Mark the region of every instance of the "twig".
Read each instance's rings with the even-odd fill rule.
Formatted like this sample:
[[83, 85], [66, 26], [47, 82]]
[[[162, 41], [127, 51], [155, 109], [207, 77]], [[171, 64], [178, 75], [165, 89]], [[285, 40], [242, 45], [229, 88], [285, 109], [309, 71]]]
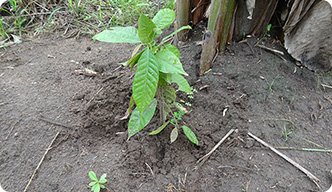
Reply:
[[[110, 76], [108, 77], [101, 82], [103, 83], [107, 82], [106, 81], [119, 77], [117, 76]], [[121, 68], [122, 66], [121, 65], [119, 66], [110, 72], [113, 73], [117, 70]]]
[[205, 4], [202, 4], [201, 6], [201, 1], [203, 0], [200, 0], [196, 7], [190, 12], [192, 13], [196, 11], [196, 9], [197, 9], [202, 6]]
[[194, 169], [197, 170], [209, 157], [224, 141], [236, 130], [232, 129], [231, 129], [214, 147], [210, 152], [205, 155], [196, 162], [196, 165], [200, 163], [200, 165], [195, 167]]
[[44, 159], [48, 152], [51, 148], [52, 145], [58, 136], [60, 132], [59, 130], [55, 136], [46, 150], [38, 165], [34, 171], [29, 181], [24, 190], [24, 192], [26, 192], [29, 186], [35, 175], [37, 171], [41, 165]]
[[146, 166], [148, 167], [150, 171], [152, 176], [154, 177], [154, 173], [152, 169], [148, 164], [149, 163], [145, 163]]
[[307, 170], [297, 163], [291, 159], [274, 148], [267, 143], [260, 139], [251, 133], [249, 131], [248, 134], [250, 136], [260, 143], [267, 147], [274, 152], [283, 158], [291, 164], [300, 170], [304, 173], [316, 184], [319, 189], [321, 189], [317, 182], [321, 181], [315, 176]]
[[100, 88], [94, 96], [90, 99], [86, 105], [89, 105], [91, 102], [95, 97], [97, 95], [101, 92], [99, 91], [102, 91], [104, 87], [103, 87], [101, 88]]
[[325, 87], [328, 88], [332, 89], [332, 86], [323, 84], [320, 85], [323, 86], [325, 89]]
[[6, 137], [6, 140], [8, 138], [11, 133], [18, 122], [22, 120], [22, 118], [21, 118], [17, 120], [12, 126], [10, 131]]
[[267, 47], [263, 45], [257, 44], [258, 45], [254, 45], [261, 48], [272, 52], [275, 53], [282, 55], [284, 55], [284, 53], [278, 50], [272, 49]]
[[324, 96], [325, 99], [332, 103], [332, 99], [328, 98], [330, 97]]
[[45, 117], [41, 115], [40, 115], [39, 119], [55, 125], [61, 126], [67, 128], [71, 128], [73, 127], [62, 123], [60, 123]]

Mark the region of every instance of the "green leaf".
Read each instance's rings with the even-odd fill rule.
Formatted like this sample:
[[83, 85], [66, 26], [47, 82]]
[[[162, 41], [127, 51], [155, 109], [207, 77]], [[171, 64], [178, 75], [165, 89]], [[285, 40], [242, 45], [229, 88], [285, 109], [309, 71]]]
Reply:
[[178, 57], [175, 55], [170, 51], [168, 49], [164, 49], [160, 51], [155, 55], [159, 63], [159, 70], [164, 73], [178, 73], [182, 74], [187, 75], [187, 74], [183, 69], [182, 65]]
[[101, 189], [105, 188], [105, 186], [100, 184], [100, 188], [103, 188]]
[[174, 73], [175, 74], [170, 74], [170, 78], [171, 82], [174, 82], [178, 84], [179, 88], [179, 90], [187, 93], [192, 94], [192, 92], [190, 86], [187, 81], [182, 75]]
[[155, 135], [161, 132], [170, 122], [168, 121], [165, 123], [157, 129], [149, 133], [149, 135]]
[[140, 44], [136, 46], [133, 51], [131, 57], [134, 57], [137, 53], [141, 47], [143, 45], [141, 44]]
[[197, 145], [198, 145], [198, 140], [196, 136], [192, 130], [188, 127], [184, 125], [183, 124], [182, 128], [185, 134], [189, 139], [191, 142]]
[[166, 86], [160, 86], [161, 92], [163, 98], [167, 104], [174, 102], [176, 100], [176, 96], [175, 89], [169, 86], [165, 85]]
[[93, 186], [97, 184], [99, 182], [93, 181], [95, 182], [91, 182], [90, 181], [89, 186]]
[[153, 37], [155, 33], [154, 30], [156, 27], [156, 26], [148, 17], [143, 14], [142, 13], [138, 21], [138, 36], [141, 41], [143, 44], [147, 44], [151, 42]]
[[166, 40], [174, 35], [179, 32], [186, 29], [191, 29], [191, 27], [189, 26], [184, 26], [180, 28], [169, 35], [164, 38], [163, 38], [161, 42], [167, 41]]
[[132, 111], [132, 109], [135, 103], [134, 102], [133, 96], [131, 96], [128, 109], [127, 108], [128, 116]]
[[94, 185], [91, 189], [91, 191], [98, 192], [100, 192], [100, 186], [101, 185], [98, 184]]
[[93, 38], [93, 39], [104, 42], [119, 43], [139, 43], [141, 42], [139, 36], [138, 37], [138, 32], [136, 28], [128, 26], [129, 27], [115, 27], [109, 28], [112, 30], [105, 30], [100, 33], [96, 34]]
[[107, 182], [107, 180], [105, 179], [107, 175], [105, 172], [100, 178], [99, 181], [99, 183], [103, 183], [102, 184]]
[[166, 44], [165, 42], [164, 47], [165, 45], [166, 49], [170, 51], [179, 58], [180, 58], [180, 52], [177, 47], [174, 46], [170, 44]]
[[163, 29], [167, 28], [169, 26], [174, 22], [175, 16], [175, 12], [173, 10], [169, 9], [162, 9], [156, 14], [152, 20], [157, 26], [158, 28]]
[[149, 123], [153, 116], [157, 105], [157, 101], [155, 98], [145, 110], [141, 115], [137, 107], [134, 109], [131, 115], [128, 125], [128, 141], [129, 139], [129, 138], [141, 130]]
[[146, 49], [143, 50], [139, 53], [133, 57], [127, 62], [126, 66], [130, 64], [130, 70], [132, 70], [132, 69], [138, 61], [140, 58], [142, 54], [145, 50]]
[[170, 80], [170, 74], [165, 73], [161, 72], [159, 72], [159, 85], [161, 86], [166, 85], [171, 83]]
[[137, 63], [137, 67], [133, 83], [133, 97], [138, 109], [139, 109], [140, 113], [142, 113], [151, 102], [155, 96], [158, 84], [159, 76], [159, 67], [155, 57], [149, 48], [142, 53], [142, 54], [140, 58]]
[[178, 129], [176, 126], [172, 131], [170, 136], [170, 140], [172, 144], [177, 138], [178, 136]]
[[162, 32], [163, 31], [159, 28], [157, 27], [153, 29], [154, 33], [153, 39], [158, 37]]
[[98, 178], [97, 178], [95, 173], [93, 171], [89, 171], [89, 173], [88, 174], [91, 180], [98, 181]]

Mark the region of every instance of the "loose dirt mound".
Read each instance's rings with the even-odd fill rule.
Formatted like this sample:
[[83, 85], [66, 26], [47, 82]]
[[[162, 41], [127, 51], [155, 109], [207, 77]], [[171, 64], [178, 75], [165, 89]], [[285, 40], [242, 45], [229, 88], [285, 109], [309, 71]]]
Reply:
[[[53, 39], [31, 40], [1, 52], [0, 73], [1, 84], [0, 113], [1, 136], [0, 145], [0, 183], [6, 191], [23, 191], [37, 165], [56, 133], [60, 132], [27, 191], [90, 191], [88, 172], [93, 169], [99, 177], [102, 173], [108, 173], [106, 186], [109, 191], [274, 191], [318, 191], [317, 187], [301, 172], [276, 155], [247, 136], [248, 130], [275, 147], [320, 148], [309, 141], [331, 149], [332, 131], [332, 90], [321, 85], [332, 85], [332, 74], [317, 74], [303, 68], [299, 68], [287, 57], [281, 57], [253, 46], [256, 40], [250, 38], [247, 43], [235, 43], [229, 46], [225, 52], [217, 57], [210, 72], [201, 77], [197, 76], [198, 72], [200, 49], [193, 40], [181, 46], [181, 59], [188, 74], [188, 81], [198, 91], [192, 99], [180, 93], [178, 99], [191, 104], [191, 107], [184, 104], [191, 112], [184, 116], [184, 121], [198, 136], [200, 146], [195, 146], [181, 133], [177, 141], [170, 145], [169, 138], [171, 127], [167, 127], [162, 133], [156, 136], [147, 135], [159, 125], [157, 116], [142, 132], [137, 134], [128, 141], [126, 132], [128, 120], [120, 120], [125, 114], [130, 98], [133, 75], [128, 68], [119, 67], [117, 63], [126, 61], [133, 48], [131, 45], [107, 44], [93, 41], [89, 38], [79, 39]], [[320, 185], [326, 190], [331, 184], [330, 172], [332, 159], [331, 153], [294, 150], [281, 151], [309, 170], [321, 180]], [[208, 160], [195, 171], [194, 166], [197, 160], [211, 150], [230, 129], [237, 129], [211, 156]], [[101, 75], [96, 77], [77, 75], [73, 72], [84, 67], [90, 67]], [[290, 133], [286, 138], [283, 132], [285, 128]], [[276, 49], [283, 49], [276, 45]]]

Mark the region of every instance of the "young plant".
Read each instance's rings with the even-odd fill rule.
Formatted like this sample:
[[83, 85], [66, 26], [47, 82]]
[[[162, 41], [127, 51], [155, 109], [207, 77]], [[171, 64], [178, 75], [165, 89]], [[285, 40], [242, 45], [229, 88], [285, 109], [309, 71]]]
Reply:
[[268, 86], [267, 90], [271, 92], [273, 91], [272, 87], [273, 87], [275, 81], [279, 76], [278, 74], [272, 81], [270, 84], [266, 79], [266, 82]]
[[286, 125], [285, 123], [284, 125], [283, 129], [284, 127], [283, 134], [285, 138], [284, 142], [285, 140], [285, 143], [288, 139], [288, 136], [292, 133], [294, 129], [293, 125], [291, 125], [289, 129], [291, 130], [287, 130]]
[[[1, 10], [7, 13], [13, 17], [14, 19], [14, 27], [11, 26], [11, 25], [4, 22], [2, 18], [1, 23], [1, 27], [5, 30], [3, 26], [3, 24], [6, 24], [8, 27], [10, 32], [15, 32], [15, 29], [18, 29], [20, 37], [22, 35], [22, 31], [24, 27], [24, 25], [27, 20], [27, 19], [22, 16], [26, 9], [24, 9], [20, 10], [18, 4], [19, 3], [15, 0], [8, 0], [8, 1], [10, 4], [12, 9], [11, 10], [13, 11], [9, 11], [3, 8], [0, 8], [0, 10]], [[3, 34], [2, 32], [1, 34]]]
[[269, 33], [271, 29], [272, 25], [273, 24], [269, 24], [266, 29], [265, 33], [264, 34], [265, 37], [270, 37], [271, 35]]
[[89, 186], [93, 187], [91, 189], [91, 191], [95, 192], [99, 192], [101, 190], [99, 189], [105, 188], [103, 184], [107, 182], [108, 181], [104, 178], [106, 178], [107, 174], [105, 173], [101, 176], [99, 180], [98, 179], [96, 175], [93, 171], [90, 171], [88, 175], [89, 175], [90, 179], [94, 181], [89, 184]]
[[[182, 66], [180, 59], [180, 52], [176, 47], [170, 44], [166, 43], [170, 38], [178, 32], [185, 29], [190, 29], [190, 26], [184, 26], [162, 39], [158, 44], [155, 39], [162, 34], [162, 30], [173, 24], [175, 17], [175, 12], [169, 9], [162, 9], [150, 20], [147, 16], [143, 14], [139, 17], [138, 24], [138, 29], [131, 27], [114, 27], [109, 30], [105, 30], [92, 38], [103, 42], [122, 43], [128, 43], [139, 44], [134, 50], [131, 59], [124, 64], [125, 66], [129, 65], [131, 70], [136, 64], [137, 66], [132, 87], [133, 92], [128, 111], [131, 115], [128, 125], [128, 139], [141, 130], [150, 122], [154, 114], [158, 103], [162, 128], [165, 128], [170, 121], [166, 122], [166, 119], [174, 105], [176, 97], [175, 89], [169, 86], [173, 82], [179, 85], [179, 90], [188, 93], [192, 93], [191, 89], [187, 81], [182, 75], [187, 75]], [[191, 141], [198, 145], [197, 137], [188, 127], [184, 126], [183, 131]], [[136, 107], [132, 112], [131, 109], [136, 103]], [[176, 132], [179, 126], [175, 126]]]

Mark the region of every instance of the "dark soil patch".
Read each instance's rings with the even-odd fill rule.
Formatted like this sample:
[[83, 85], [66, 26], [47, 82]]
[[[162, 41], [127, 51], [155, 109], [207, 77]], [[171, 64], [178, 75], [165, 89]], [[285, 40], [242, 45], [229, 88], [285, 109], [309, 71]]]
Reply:
[[[188, 81], [198, 91], [192, 100], [180, 92], [178, 99], [192, 104], [186, 108], [192, 111], [184, 117], [184, 121], [198, 136], [200, 146], [195, 146], [181, 133], [177, 141], [172, 144], [169, 143], [170, 126], [157, 136], [148, 136], [149, 132], [159, 126], [157, 117], [142, 131], [128, 141], [126, 132], [128, 120], [120, 120], [125, 114], [130, 98], [133, 75], [128, 68], [119, 68], [117, 63], [126, 61], [134, 47], [130, 45], [109, 44], [92, 41], [89, 37], [79, 40], [58, 38], [52, 39], [30, 40], [1, 52], [0, 71], [0, 135], [0, 183], [6, 191], [23, 191], [45, 151], [57, 132], [61, 131], [52, 148], [48, 153], [27, 191], [90, 191], [88, 172], [93, 169], [99, 176], [103, 173], [108, 173], [106, 188], [110, 191], [244, 191], [318, 191], [317, 187], [304, 174], [268, 149], [262, 146], [247, 135], [248, 130], [275, 147], [319, 148], [303, 139], [311, 141], [327, 148], [331, 148], [332, 134], [332, 90], [328, 88], [324, 89], [321, 84], [332, 85], [332, 78], [331, 74], [318, 74], [296, 66], [287, 56], [285, 60], [278, 56], [255, 47], [256, 39], [249, 39], [247, 43], [235, 43], [227, 47], [226, 51], [218, 56], [210, 72], [201, 77], [197, 76], [199, 61], [200, 47], [195, 45], [196, 38], [181, 47], [181, 59], [188, 74]], [[325, 191], [332, 183], [329, 173], [332, 168], [332, 158], [331, 153], [294, 150], [283, 150], [282, 152], [309, 170], [321, 180], [320, 184]], [[230, 129], [237, 129], [211, 156], [197, 171], [193, 170], [196, 161], [212, 149]], [[74, 75], [73, 71], [88, 66], [102, 75], [98, 77], [87, 77], [80, 75]], [[291, 125], [286, 119], [294, 122], [294, 127], [286, 142], [283, 134], [284, 126], [290, 131]], [[50, 121], [61, 123], [66, 126], [56, 125]], [[276, 49], [283, 50], [280, 46], [275, 45]], [[268, 84], [274, 82], [270, 90]], [[205, 84], [209, 87], [200, 90]]]

